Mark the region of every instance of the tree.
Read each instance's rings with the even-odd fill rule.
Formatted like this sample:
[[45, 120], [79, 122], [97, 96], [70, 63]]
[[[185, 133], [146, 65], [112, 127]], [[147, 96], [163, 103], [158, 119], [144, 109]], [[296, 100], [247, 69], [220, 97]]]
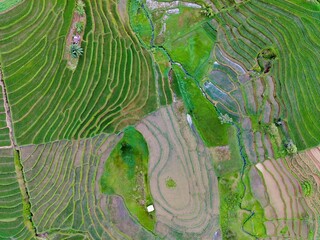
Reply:
[[81, 16], [83, 16], [85, 13], [84, 9], [85, 5], [82, 0], [78, 0], [76, 6], [76, 12]]
[[72, 59], [73, 58], [79, 58], [83, 53], [83, 48], [82, 48], [77, 44], [72, 44], [70, 47], [70, 51]]
[[204, 5], [203, 4], [202, 9], [200, 12], [206, 16], [210, 18], [211, 17], [214, 15], [213, 9], [208, 5]]
[[84, 25], [83, 22], [77, 22], [75, 25], [75, 26], [77, 33], [81, 33], [83, 30]]
[[232, 123], [233, 121], [233, 120], [227, 113], [225, 114], [220, 114], [220, 116], [218, 117], [222, 125], [223, 124], [228, 123]]

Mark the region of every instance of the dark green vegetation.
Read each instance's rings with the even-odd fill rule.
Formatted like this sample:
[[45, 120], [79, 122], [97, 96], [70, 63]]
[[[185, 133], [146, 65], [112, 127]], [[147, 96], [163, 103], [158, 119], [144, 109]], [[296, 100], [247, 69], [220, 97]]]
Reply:
[[[25, 226], [25, 222], [29, 220], [28, 218], [30, 213], [27, 208], [24, 204], [20, 190], [16, 174], [15, 167], [14, 158], [12, 149], [1, 149], [0, 152], [0, 214], [0, 239], [32, 239], [33, 233]], [[22, 179], [18, 180], [22, 182]]]
[[122, 196], [127, 207], [131, 214], [136, 217], [143, 226], [152, 231], [154, 230], [155, 220], [155, 215], [147, 212], [146, 207], [153, 203], [149, 187], [148, 172], [148, 163], [149, 153], [147, 144], [141, 133], [136, 130], [132, 127], [128, 127], [124, 131], [123, 137], [112, 151], [106, 163], [105, 169], [101, 181], [101, 188], [103, 193], [110, 194], [116, 194]]
[[28, 0], [0, 17], [0, 52], [4, 78], [8, 93], [17, 143], [21, 145], [82, 137], [90, 137], [102, 132], [115, 132], [132, 123], [156, 108], [156, 92], [153, 66], [151, 57], [139, 44], [138, 40], [121, 20], [115, 8], [115, 3], [108, 1], [85, 1], [85, 10], [87, 14], [87, 21], [82, 45], [84, 52], [78, 63], [77, 68], [73, 71], [67, 68], [67, 60], [64, 59], [65, 39], [68, 34], [75, 6], [75, 1], [36, 1]]
[[82, 54], [83, 56], [83, 50], [80, 46], [76, 44], [72, 44], [70, 47], [70, 51], [71, 57], [75, 58], [79, 58]]

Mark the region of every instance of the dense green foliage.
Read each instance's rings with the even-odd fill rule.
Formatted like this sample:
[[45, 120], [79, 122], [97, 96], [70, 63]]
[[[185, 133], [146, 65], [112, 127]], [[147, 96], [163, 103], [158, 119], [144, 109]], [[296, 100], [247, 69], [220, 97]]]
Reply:
[[148, 174], [148, 161], [149, 153], [147, 144], [141, 133], [136, 130], [132, 127], [129, 127], [124, 130], [124, 134], [121, 140], [112, 151], [106, 163], [104, 173], [101, 179], [101, 188], [103, 193], [121, 195], [124, 199], [126, 205], [132, 215], [136, 217], [143, 226], [152, 231], [154, 229], [155, 221], [155, 215], [147, 212], [146, 207], [150, 204], [152, 204], [152, 198], [149, 187]]
[[23, 0], [4, 0], [0, 1], [0, 13], [9, 9], [13, 7], [17, 4], [21, 2]]

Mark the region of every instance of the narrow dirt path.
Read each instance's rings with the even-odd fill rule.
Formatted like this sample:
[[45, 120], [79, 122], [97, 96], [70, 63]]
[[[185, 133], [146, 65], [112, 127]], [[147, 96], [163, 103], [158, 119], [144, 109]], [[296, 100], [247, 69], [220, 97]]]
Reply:
[[0, 148], [11, 148], [14, 153], [14, 159], [15, 169], [20, 190], [22, 197], [22, 198], [24, 209], [23, 213], [24, 217], [24, 221], [25, 225], [32, 233], [36, 235], [36, 230], [32, 221], [32, 214], [30, 210], [31, 206], [29, 199], [29, 195], [24, 176], [23, 167], [21, 163], [19, 147], [17, 145], [15, 141], [12, 125], [12, 121], [10, 107], [8, 103], [8, 98], [4, 80], [3, 79], [2, 69], [0, 67], [0, 85], [2, 89], [3, 98], [5, 111], [6, 115], [6, 120], [7, 126], [9, 129], [9, 136], [11, 144], [11, 146], [1, 147]]
[[[3, 98], [4, 102], [4, 106], [6, 115], [6, 120], [7, 126], [9, 129], [9, 134], [11, 145], [10, 147], [15, 148], [16, 148], [15, 140], [14, 138], [12, 126], [11, 112], [10, 109], [8, 102], [7, 94], [4, 81], [2, 75], [2, 71], [0, 67], [0, 85], [2, 89]], [[8, 148], [7, 146], [6, 148]]]

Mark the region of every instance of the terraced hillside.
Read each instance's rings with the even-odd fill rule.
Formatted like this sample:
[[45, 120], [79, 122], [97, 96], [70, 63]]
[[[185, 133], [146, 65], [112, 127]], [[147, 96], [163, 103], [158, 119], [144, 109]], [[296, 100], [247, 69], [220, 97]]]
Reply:
[[149, 146], [150, 158], [149, 172], [151, 192], [153, 196], [157, 219], [157, 231], [163, 235], [168, 239], [211, 239], [213, 235], [218, 229], [218, 196], [217, 181], [213, 169], [210, 153], [204, 146], [196, 132], [193, 125], [189, 126], [185, 116], [182, 115], [183, 106], [180, 101], [170, 107], [162, 108], [160, 110], [144, 119], [137, 125], [137, 129], [143, 134]]
[[77, 68], [72, 72], [67, 66], [67, 61], [64, 57], [66, 38], [70, 28], [75, 5], [75, 1], [45, 1], [27, 0], [10, 11], [0, 15], [0, 59], [12, 114], [16, 140], [19, 145], [43, 143], [60, 139], [67, 139], [93, 136], [103, 132], [113, 132], [119, 130], [125, 125], [135, 122], [142, 116], [156, 108], [155, 83], [155, 77], [150, 55], [139, 45], [137, 40], [125, 23], [121, 21], [116, 10], [116, 4], [111, 1], [85, 1], [87, 21], [83, 42], [84, 54], [80, 59]]
[[94, 138], [76, 141], [61, 141], [42, 145], [21, 147], [21, 152], [22, 164], [24, 168], [26, 183], [30, 195], [31, 211], [33, 214], [33, 222], [38, 234], [49, 234], [49, 236], [59, 239], [63, 237], [72, 237], [76, 239], [125, 239], [129, 238], [138, 239], [152, 239], [153, 235], [141, 227], [136, 218], [131, 217], [126, 208], [121, 197], [102, 194], [99, 185], [99, 181], [103, 173], [104, 165], [112, 149], [120, 138], [120, 136], [100, 135]]
[[312, 223], [312, 219], [315, 219], [314, 224], [314, 228], [312, 229], [312, 233], [315, 239], [319, 238], [320, 234], [319, 220], [320, 210], [319, 196], [320, 194], [319, 186], [320, 182], [319, 175], [320, 177], [320, 152], [319, 148], [314, 148], [298, 154], [292, 158], [286, 158], [285, 161], [291, 171], [299, 182], [301, 190], [310, 209], [310, 212], [308, 220]]
[[[279, 116], [282, 118], [290, 136], [299, 149], [305, 149], [319, 144], [319, 129], [317, 122], [320, 116], [318, 111], [317, 98], [319, 94], [318, 82], [320, 81], [318, 71], [317, 62], [319, 62], [319, 45], [318, 38], [320, 30], [320, 11], [317, 3], [296, 0], [288, 1], [257, 1], [253, 0], [244, 2], [226, 11], [222, 11], [215, 17], [217, 32], [217, 46], [231, 59], [244, 69], [257, 76], [270, 75], [275, 81], [275, 95], [280, 108]], [[264, 51], [269, 49], [274, 52], [273, 60], [261, 62], [259, 56]], [[269, 105], [273, 112], [277, 111], [277, 106]], [[251, 79], [256, 82], [255, 78]]]
[[267, 230], [267, 235], [271, 237], [275, 237], [279, 238], [284, 237], [294, 239], [308, 239], [308, 237], [313, 237], [313, 232], [317, 225], [317, 215], [313, 213], [307, 200], [304, 196], [300, 184], [291, 172], [287, 170], [286, 162], [280, 159], [281, 160], [268, 160], [263, 163], [260, 163], [251, 169], [252, 188], [255, 196], [265, 209], [266, 219], [265, 225]]
[[280, 118], [280, 103], [276, 96], [276, 86], [274, 78], [270, 76], [250, 76], [250, 71], [246, 70], [233, 59], [231, 59], [218, 45], [214, 50], [216, 60], [212, 66], [209, 73], [203, 80], [203, 88], [211, 102], [219, 109], [220, 114], [226, 114], [233, 120], [238, 123], [242, 133], [242, 140], [249, 160], [255, 163], [261, 161], [261, 162], [268, 158], [276, 158], [282, 155], [283, 147], [281, 141], [286, 139], [286, 126], [277, 127], [273, 124], [274, 120]]
[[[23, 206], [22, 197], [19, 186], [16, 173], [14, 161], [13, 149], [1, 149], [0, 152], [0, 239], [33, 239], [34, 233], [32, 229], [28, 229], [25, 224], [26, 220], [26, 206]], [[20, 178], [19, 181], [23, 181]]]
[[15, 5], [23, 1], [21, 0], [1, 0], [0, 3], [0, 13], [4, 11], [7, 11], [14, 7]]
[[[195, 1], [151, 0], [0, 0], [0, 239], [173, 239], [298, 239], [320, 239], [320, 170], [319, 125], [320, 113], [318, 105], [320, 77], [318, 63], [320, 59], [320, 4], [316, 1], [294, 0], [199, 0]], [[79, 56], [72, 57], [74, 44], [78, 46]]]

